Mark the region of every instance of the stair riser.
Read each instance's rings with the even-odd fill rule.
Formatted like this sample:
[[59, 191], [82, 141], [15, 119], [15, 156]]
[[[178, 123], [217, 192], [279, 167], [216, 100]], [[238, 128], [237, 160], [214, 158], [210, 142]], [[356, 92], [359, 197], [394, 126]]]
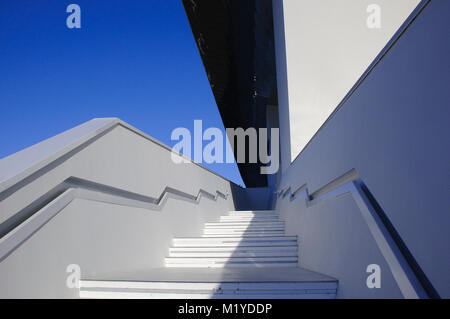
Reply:
[[256, 215], [261, 216], [274, 215], [278, 215], [277, 212], [273, 211], [268, 211], [266, 212], [228, 212], [227, 215], [239, 216], [244, 215]]
[[240, 211], [230, 211], [227, 213], [232, 214], [244, 214], [248, 213], [257, 214], [276, 214], [276, 211], [274, 210], [244, 210]]
[[215, 233], [207, 232], [202, 236], [207, 237], [232, 237], [241, 236], [242, 238], [255, 237], [262, 237], [276, 235], [282, 235], [285, 233], [281, 231], [274, 231], [272, 232], [223, 232]]
[[174, 248], [183, 248], [190, 247], [188, 248], [197, 247], [205, 248], [214, 247], [218, 247], [218, 246], [226, 248], [245, 247], [245, 248], [250, 247], [273, 247], [277, 246], [292, 247], [297, 247], [297, 243], [295, 242], [259, 242], [255, 243], [221, 243], [223, 244], [217, 243], [194, 243], [180, 244], [174, 245]]
[[205, 226], [204, 230], [205, 229], [237, 229], [235, 230], [241, 229], [245, 229], [243, 230], [250, 229], [266, 229], [281, 228], [279, 229], [286, 227], [282, 224], [277, 225], [275, 224], [269, 224], [261, 225], [250, 224], [246, 225], [221, 225]]
[[208, 293], [204, 294], [198, 293], [193, 294], [188, 292], [188, 294], [167, 292], [154, 293], [132, 292], [110, 292], [106, 291], [104, 292], [80, 291], [80, 298], [99, 299], [334, 299], [336, 296], [336, 292], [324, 293], [316, 293], [312, 292], [293, 294], [257, 294], [257, 292], [242, 293], [238, 294], [220, 294]]
[[174, 268], [248, 268], [248, 267], [252, 268], [256, 267], [261, 268], [278, 268], [293, 267], [297, 267], [297, 262], [288, 262], [286, 263], [238, 263], [234, 264], [230, 263], [224, 264], [196, 264], [192, 263], [180, 264], [171, 264], [167, 263], [165, 267]]
[[279, 218], [279, 215], [275, 214], [227, 214], [229, 215], [224, 215], [220, 217], [236, 217], [257, 218], [270, 218], [268, 217], [275, 218]]
[[224, 216], [238, 216], [247, 215], [264, 216], [271, 216], [276, 215], [274, 216], [278, 216], [280, 215], [276, 212], [272, 211], [272, 212], [263, 213], [257, 212], [229, 212], [226, 214], [221, 215]]
[[297, 238], [289, 236], [282, 236], [260, 237], [248, 238], [235, 236], [233, 237], [210, 237], [182, 238], [174, 239], [172, 244], [176, 247], [183, 247], [191, 245], [200, 246], [249, 246], [253, 245], [257, 246], [274, 245], [280, 244], [281, 245], [297, 245]]
[[231, 220], [242, 221], [246, 220], [263, 221], [275, 220], [279, 222], [280, 222], [279, 217], [277, 216], [222, 216], [221, 215], [220, 220]]
[[262, 219], [240, 218], [220, 218], [220, 223], [222, 223], [224, 225], [229, 222], [238, 223], [244, 223], [253, 225], [257, 226], [258, 225], [262, 225], [259, 223], [271, 223], [271, 224], [279, 222], [279, 220], [274, 218], [275, 219], [268, 219], [270, 218]]
[[238, 229], [228, 228], [206, 228], [202, 231], [207, 232], [223, 232], [221, 231], [230, 232], [251, 232], [258, 231], [256, 232], [271, 231], [284, 231], [284, 227], [268, 227], [260, 228], [262, 227], [258, 227], [256, 228], [242, 228]]
[[[262, 234], [250, 233], [252, 234], [242, 234], [238, 236], [241, 236], [242, 238], [253, 237], [262, 237], [262, 238], [270, 236], [281, 236], [285, 233], [283, 232], [273, 232], [269, 234], [266, 233]], [[206, 234], [201, 237], [224, 237], [222, 238], [231, 237], [236, 237], [236, 234], [228, 234], [230, 235], [224, 234]]]
[[[226, 238], [227, 243], [228, 242], [237, 241], [235, 242], [250, 241], [254, 241], [269, 240], [269, 239], [273, 241], [297, 241], [297, 237], [295, 236], [272, 236], [271, 238], [265, 239], [258, 238], [252, 239], [243, 239], [237, 236], [234, 238]], [[180, 238], [175, 238], [173, 239], [173, 243], [181, 242], [200, 241], [208, 241], [208, 239], [203, 237], [178, 237]], [[215, 238], [211, 240], [217, 241], [216, 242], [221, 240]]]
[[276, 228], [278, 229], [260, 229], [248, 230], [240, 229], [242, 230], [226, 229], [206, 229], [204, 230], [204, 234], [235, 234], [238, 236], [242, 234], [271, 234], [275, 232], [279, 233], [284, 234], [284, 229]]
[[162, 290], [188, 290], [191, 292], [199, 292], [208, 290], [214, 292], [220, 289], [222, 291], [234, 291], [253, 290], [258, 289], [262, 291], [283, 292], [290, 290], [313, 290], [317, 291], [332, 290], [337, 290], [337, 282], [280, 282], [209, 282], [164, 282], [128, 281], [107, 281], [85, 280], [80, 280], [80, 289], [88, 290], [99, 289], [107, 290], [108, 289], [123, 289]]
[[228, 227], [242, 226], [246, 227], [251, 226], [283, 226], [286, 224], [283, 222], [221, 222], [219, 223], [207, 223], [206, 222], [205, 227], [213, 227], [217, 226]]
[[243, 225], [231, 226], [225, 225], [211, 226], [207, 226], [203, 229], [249, 229], [268, 228], [285, 228], [285, 225], [279, 225], [267, 224], [263, 225], [252, 224], [248, 225]]
[[297, 257], [297, 252], [282, 252], [274, 251], [272, 252], [234, 252], [228, 253], [224, 252], [208, 253], [201, 253], [197, 252], [189, 253], [169, 253], [169, 257], [229, 257], [227, 258], [234, 257]]
[[169, 253], [175, 253], [179, 252], [183, 253], [192, 252], [230, 252], [228, 253], [237, 252], [246, 252], [250, 251], [252, 252], [277, 251], [288, 252], [297, 251], [297, 246], [283, 246], [277, 245], [279, 246], [260, 247], [256, 246], [242, 247], [173, 247], [169, 249]]
[[165, 258], [166, 264], [182, 264], [184, 263], [195, 264], [226, 263], [224, 264], [233, 263], [254, 263], [277, 262], [297, 262], [297, 257], [284, 257], [276, 256], [274, 257], [229, 257], [231, 258], [223, 257], [201, 257], [197, 258], [193, 257], [169, 257]]

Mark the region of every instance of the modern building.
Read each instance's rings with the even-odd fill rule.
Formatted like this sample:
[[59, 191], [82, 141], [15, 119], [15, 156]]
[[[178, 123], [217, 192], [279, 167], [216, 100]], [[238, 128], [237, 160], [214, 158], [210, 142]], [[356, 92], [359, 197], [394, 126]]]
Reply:
[[[261, 174], [265, 161], [237, 163], [246, 188], [237, 185], [172, 150], [145, 133], [116, 118], [95, 119], [0, 160], [0, 297], [5, 298], [434, 298], [450, 298], [450, 200], [449, 191], [450, 137], [448, 17], [450, 2], [443, 0], [324, 0], [318, 1], [296, 0], [182, 0], [225, 128], [276, 128], [268, 139], [269, 152], [279, 154], [280, 166], [274, 174]], [[185, 159], [183, 163], [174, 163], [172, 156]]]

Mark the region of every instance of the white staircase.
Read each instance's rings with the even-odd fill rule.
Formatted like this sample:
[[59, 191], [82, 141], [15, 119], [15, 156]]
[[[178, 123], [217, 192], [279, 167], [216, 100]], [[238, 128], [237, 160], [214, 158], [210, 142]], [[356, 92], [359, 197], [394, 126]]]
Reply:
[[215, 223], [206, 223], [202, 237], [174, 238], [165, 261], [165, 268], [148, 271], [141, 274], [134, 274], [133, 280], [112, 279], [106, 280], [80, 280], [80, 297], [85, 298], [234, 298], [242, 299], [249, 298], [335, 298], [338, 282], [333, 278], [309, 271], [298, 267], [298, 245], [296, 236], [285, 236], [284, 225], [275, 212], [268, 211], [232, 211]]
[[169, 256], [165, 260], [166, 267], [256, 267], [297, 267], [297, 238], [293, 236], [284, 236], [284, 223], [280, 221], [274, 211], [232, 211], [226, 216], [221, 216], [219, 223], [206, 223], [202, 237], [194, 238], [174, 238], [173, 245], [169, 250]]

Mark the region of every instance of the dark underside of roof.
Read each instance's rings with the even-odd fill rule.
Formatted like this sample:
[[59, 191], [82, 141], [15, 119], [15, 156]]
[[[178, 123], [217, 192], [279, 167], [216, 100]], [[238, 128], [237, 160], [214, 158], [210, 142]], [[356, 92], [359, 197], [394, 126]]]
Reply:
[[[277, 105], [276, 88], [272, 14], [271, 0], [182, 0], [201, 57], [225, 128], [258, 128], [267, 127], [266, 120], [266, 104]], [[260, 162], [251, 165], [246, 159], [246, 163], [238, 163], [239, 170], [247, 187], [262, 187], [267, 186], [267, 176], [260, 174]]]

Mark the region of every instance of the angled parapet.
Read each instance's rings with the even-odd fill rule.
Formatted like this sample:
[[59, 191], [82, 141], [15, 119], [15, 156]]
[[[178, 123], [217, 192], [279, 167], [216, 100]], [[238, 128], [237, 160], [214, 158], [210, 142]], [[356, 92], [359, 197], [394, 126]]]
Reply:
[[[240, 188], [219, 175], [188, 159], [178, 165], [171, 160], [172, 152], [171, 148], [116, 118], [105, 118], [92, 120], [10, 156], [0, 160], [0, 279], [1, 283], [0, 295], [6, 297], [47, 297], [76, 297], [76, 293], [66, 287], [65, 281], [67, 264], [79, 264], [84, 274], [131, 271], [138, 268], [162, 266], [168, 243], [174, 235], [197, 235], [205, 221], [216, 221], [222, 213], [235, 208], [231, 188], [235, 194]], [[32, 268], [37, 266], [44, 271], [38, 275]], [[115, 260], [114, 265], [106, 264], [106, 260]], [[28, 283], [18, 280], [26, 277]], [[152, 254], [142, 254], [150, 249]]]

